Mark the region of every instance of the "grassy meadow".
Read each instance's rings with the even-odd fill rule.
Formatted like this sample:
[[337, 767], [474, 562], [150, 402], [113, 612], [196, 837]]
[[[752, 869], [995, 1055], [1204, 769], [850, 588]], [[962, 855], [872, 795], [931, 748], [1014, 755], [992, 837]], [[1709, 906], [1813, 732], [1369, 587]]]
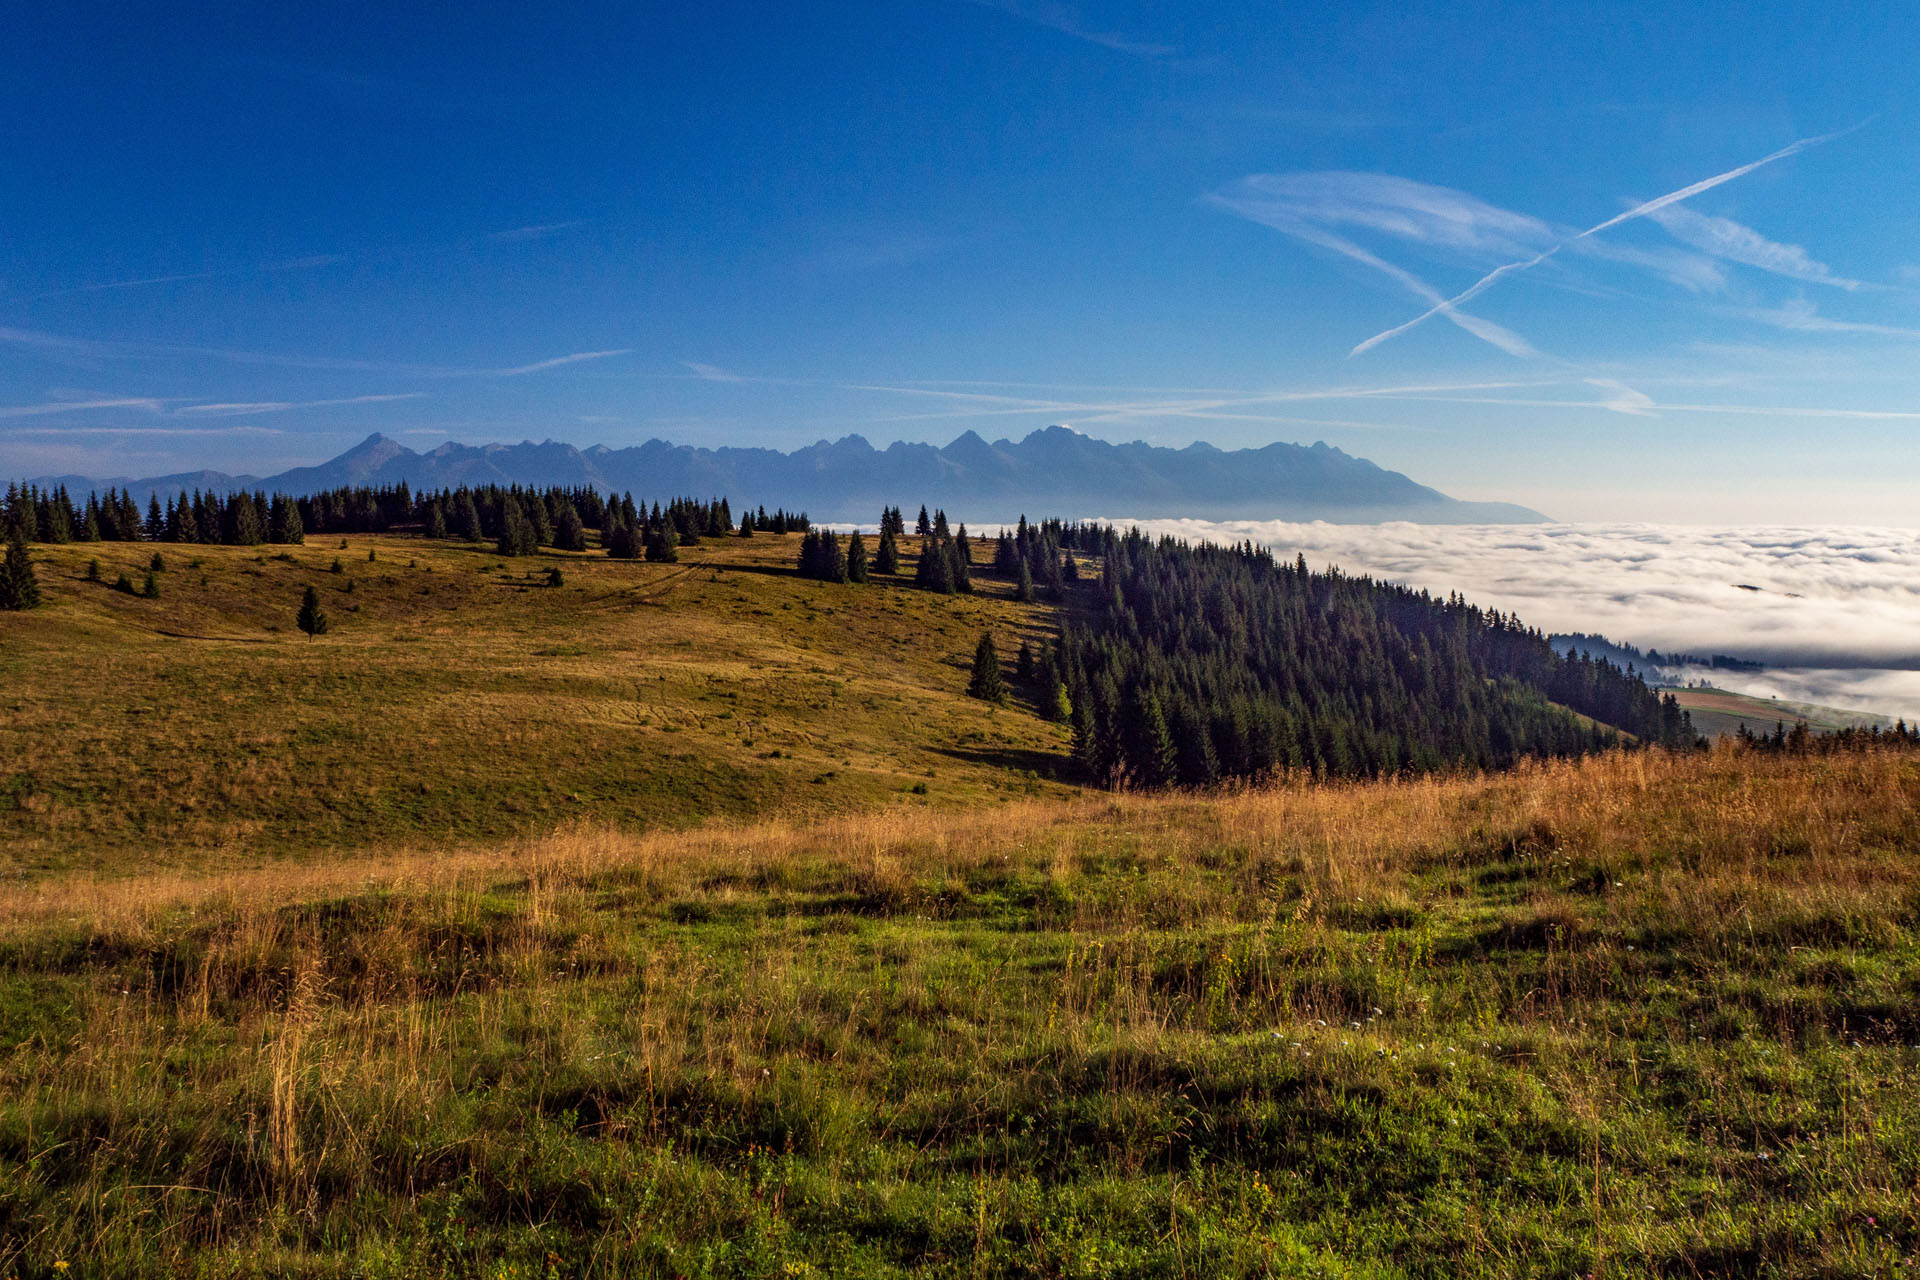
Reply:
[[[1014, 707], [1001, 712], [960, 696], [980, 631], [993, 628], [1008, 655], [1052, 620], [988, 582], [975, 597], [938, 597], [905, 588], [826, 586], [793, 575], [798, 534], [688, 546], [677, 565], [613, 560], [599, 554], [499, 558], [489, 549], [402, 536], [316, 537], [295, 548], [159, 545], [158, 600], [114, 589], [120, 574], [142, 588], [154, 545], [106, 543], [35, 548], [45, 607], [0, 619], [0, 874], [248, 864], [417, 841], [428, 848], [524, 835], [579, 817], [626, 825], [688, 824], [715, 817], [841, 811], [906, 800], [946, 807], [985, 804], [1041, 788], [1030, 774], [1063, 752], [1066, 732]], [[294, 626], [303, 589], [317, 586], [331, 629], [311, 641]], [[544, 585], [551, 567], [562, 569], [563, 586]]]
[[1689, 713], [1696, 732], [1713, 738], [1737, 734], [1743, 729], [1757, 735], [1771, 734], [1778, 725], [1790, 729], [1802, 722], [1814, 733], [1833, 732], [1852, 727], [1893, 727], [1893, 717], [1792, 701], [1757, 697], [1711, 687], [1673, 689], [1674, 696]]
[[[785, 572], [796, 538], [692, 547], [680, 566], [498, 557], [399, 538], [315, 540], [284, 562], [254, 549], [170, 548], [158, 601], [82, 582], [89, 553], [114, 577], [152, 548], [42, 548], [45, 609], [0, 619], [7, 790], [0, 803], [0, 1277], [93, 1276], [1900, 1276], [1920, 1270], [1920, 758], [1894, 749], [1826, 755], [1620, 753], [1482, 776], [1142, 796], [1089, 793], [1038, 777], [1064, 736], [1017, 705], [994, 710], [959, 696], [979, 629], [993, 626], [1005, 652], [1054, 624], [1043, 606], [805, 583]], [[335, 629], [310, 643], [291, 622], [304, 584], [319, 583]]]

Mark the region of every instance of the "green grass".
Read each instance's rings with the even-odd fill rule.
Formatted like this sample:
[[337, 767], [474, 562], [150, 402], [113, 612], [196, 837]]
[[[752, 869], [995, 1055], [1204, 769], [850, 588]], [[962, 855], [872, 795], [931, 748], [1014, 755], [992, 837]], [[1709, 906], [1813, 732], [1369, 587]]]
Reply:
[[0, 899], [0, 1274], [45, 1275], [60, 1260], [87, 1274], [871, 1276], [1899, 1275], [1920, 1248], [1920, 762], [1902, 755], [1801, 758], [1614, 756], [1497, 779], [1283, 789], [1210, 798], [1035, 800], [970, 817], [916, 812], [635, 837], [581, 830], [484, 853], [133, 882], [70, 878]]
[[[1038, 784], [1024, 776], [1061, 760], [1066, 733], [1017, 706], [997, 711], [963, 696], [973, 644], [991, 626], [1007, 647], [1050, 626], [1044, 608], [1019, 604], [990, 582], [977, 597], [942, 599], [897, 583], [828, 587], [793, 575], [798, 536], [702, 542], [670, 566], [553, 554], [505, 560], [484, 549], [396, 537], [317, 538], [298, 548], [169, 547], [160, 600], [132, 597], [109, 586], [123, 568], [138, 580], [152, 549], [119, 544], [35, 548], [46, 607], [0, 621], [0, 871], [39, 873], [168, 865], [214, 867], [396, 845], [500, 840], [582, 817], [636, 827], [758, 814], [866, 809], [926, 786], [927, 804], [968, 807], [1026, 793]], [[332, 629], [311, 642], [293, 627], [303, 588], [317, 586]], [[567, 586], [543, 586], [548, 566], [565, 563]], [[87, 559], [101, 560], [103, 584], [84, 581]]]
[[1811, 732], [1822, 733], [1857, 727], [1893, 728], [1894, 717], [1774, 698], [1763, 698], [1705, 686], [1670, 690], [1688, 712], [1697, 732], [1712, 737], [1738, 734], [1742, 728], [1758, 735], [1767, 736], [1780, 724], [1791, 730], [1796, 723], [1805, 723]]

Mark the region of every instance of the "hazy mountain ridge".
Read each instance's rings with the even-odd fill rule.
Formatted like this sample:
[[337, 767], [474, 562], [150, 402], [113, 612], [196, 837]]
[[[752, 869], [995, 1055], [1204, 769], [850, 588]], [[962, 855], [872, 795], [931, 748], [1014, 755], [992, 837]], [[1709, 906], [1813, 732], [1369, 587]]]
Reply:
[[1218, 518], [1281, 518], [1346, 522], [1510, 523], [1543, 521], [1542, 514], [1513, 504], [1464, 502], [1323, 443], [1225, 451], [1201, 442], [1177, 450], [1139, 442], [1112, 444], [1054, 425], [1017, 440], [987, 441], [971, 430], [944, 446], [899, 441], [879, 450], [857, 434], [787, 452], [764, 448], [702, 448], [656, 440], [622, 449], [555, 442], [471, 445], [450, 442], [422, 454], [378, 433], [327, 462], [263, 477], [197, 472], [135, 480], [46, 477], [40, 483], [132, 489], [143, 501], [149, 491], [248, 488], [299, 494], [345, 486], [407, 483], [418, 489], [489, 483], [594, 487], [654, 498], [680, 494], [711, 495], [805, 510], [821, 520], [869, 520], [882, 505], [927, 502], [978, 522], [1037, 512], [1146, 518], [1206, 512]]

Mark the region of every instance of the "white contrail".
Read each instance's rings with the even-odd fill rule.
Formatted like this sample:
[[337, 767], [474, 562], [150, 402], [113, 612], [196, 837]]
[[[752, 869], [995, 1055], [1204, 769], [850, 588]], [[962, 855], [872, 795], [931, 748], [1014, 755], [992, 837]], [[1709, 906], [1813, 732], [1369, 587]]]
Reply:
[[1286, 228], [1269, 223], [1298, 237], [1343, 255], [1383, 273], [1432, 306], [1422, 317], [1440, 314], [1467, 332], [1513, 356], [1532, 357], [1542, 354], [1519, 335], [1481, 317], [1463, 312], [1422, 279], [1381, 258], [1342, 236], [1302, 223]]
[[1530, 258], [1497, 267], [1458, 295], [1439, 303], [1409, 321], [1369, 338], [1354, 347], [1349, 355], [1358, 355], [1414, 327], [1437, 314], [1452, 314], [1457, 306], [1479, 295], [1505, 275], [1525, 271], [1547, 259], [1568, 245], [1634, 219], [1645, 216], [1811, 147], [1832, 140], [1861, 126], [1856, 125], [1846, 130], [1796, 141], [1762, 158], [1640, 204], [1555, 244]]

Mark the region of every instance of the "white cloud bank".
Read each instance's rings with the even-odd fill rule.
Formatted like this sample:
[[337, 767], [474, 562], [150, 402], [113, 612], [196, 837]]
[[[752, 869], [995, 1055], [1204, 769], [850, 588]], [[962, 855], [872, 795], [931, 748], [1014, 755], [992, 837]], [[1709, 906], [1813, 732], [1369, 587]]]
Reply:
[[1356, 525], [1116, 519], [1158, 533], [1218, 542], [1252, 540], [1290, 558], [1298, 552], [1317, 570], [1329, 565], [1444, 593], [1457, 590], [1476, 603], [1516, 613], [1530, 625], [1557, 632], [1588, 632], [1647, 648], [1704, 654], [1724, 653], [1768, 663], [1772, 670], [1751, 676], [1716, 675], [1722, 687], [1889, 714], [1920, 715], [1920, 531], [1884, 528], [1759, 526], [1725, 529], [1637, 524], [1561, 524], [1484, 526]]

